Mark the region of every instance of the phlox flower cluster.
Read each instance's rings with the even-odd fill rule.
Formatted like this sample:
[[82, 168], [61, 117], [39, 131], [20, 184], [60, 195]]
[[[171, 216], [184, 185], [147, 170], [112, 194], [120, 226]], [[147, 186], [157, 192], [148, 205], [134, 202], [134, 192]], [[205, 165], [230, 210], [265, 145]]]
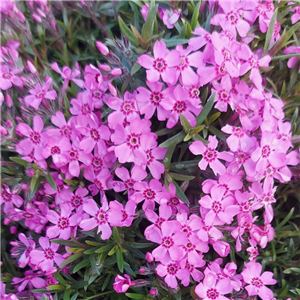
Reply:
[[[155, 41], [152, 53], [140, 55], [137, 61], [145, 70], [146, 77], [145, 86], [120, 94], [113, 85], [115, 78], [122, 75], [122, 70], [105, 64], [87, 65], [82, 71], [77, 63], [73, 68], [51, 63], [53, 74], [61, 77], [62, 87], [56, 92], [52, 77], [37, 78], [36, 70], [30, 62], [24, 68], [17, 67], [19, 43], [11, 42], [1, 48], [1, 104], [12, 107], [13, 90], [22, 91], [23, 96], [18, 99], [23, 115], [12, 122], [5, 121], [1, 127], [2, 141], [13, 136], [14, 149], [24, 161], [37, 164], [38, 168], [26, 170], [30, 177], [50, 173], [56, 187], [43, 180], [33, 198], [29, 199], [30, 186], [25, 182], [19, 190], [3, 184], [1, 195], [1, 207], [5, 216], [4, 223], [19, 222], [35, 235], [19, 233], [17, 241], [12, 242], [12, 255], [17, 261], [20, 268], [28, 268], [24, 278], [12, 278], [18, 293], [35, 288], [43, 288], [56, 283], [52, 275], [59, 270], [61, 264], [70, 254], [65, 247], [50, 241], [54, 239], [68, 240], [82, 236], [83, 232], [94, 231], [104, 240], [110, 239], [113, 227], [130, 227], [137, 216], [144, 216], [148, 223], [143, 235], [156, 246], [153, 251], [147, 254], [148, 267], [171, 289], [196, 283], [195, 293], [202, 299], [227, 299], [257, 295], [263, 299], [273, 299], [273, 292], [266, 286], [276, 284], [271, 272], [262, 272], [262, 265], [255, 261], [259, 253], [275, 235], [271, 223], [274, 216], [272, 205], [275, 201], [276, 181], [287, 182], [293, 177], [289, 166], [298, 165], [298, 153], [291, 150], [291, 125], [284, 120], [283, 101], [264, 89], [265, 81], [259, 68], [271, 66], [271, 57], [260, 51], [253, 53], [249, 44], [252, 39], [247, 33], [255, 22], [262, 33], [266, 32], [274, 11], [273, 1], [218, 1], [218, 11], [210, 21], [218, 30], [209, 33], [199, 26], [186, 46], [179, 45], [170, 51], [163, 41]], [[222, 113], [231, 112], [231, 118], [221, 129], [224, 139], [211, 134], [203, 141], [188, 142], [190, 156], [197, 160], [200, 174], [205, 172], [210, 175], [201, 184], [202, 193], [193, 209], [179, 197], [174, 184], [163, 181], [165, 170], [163, 162], [167, 149], [158, 146], [158, 135], [151, 129], [154, 122], [164, 122], [169, 130], [180, 125], [180, 115], [184, 116], [193, 128], [198, 125], [197, 118], [203, 107], [199, 88], [209, 86], [215, 97], [214, 108]], [[237, 272], [238, 266], [233, 262], [223, 263], [232, 251], [247, 251], [249, 260], [241, 273]], [[126, 274], [116, 276], [114, 287], [116, 292], [123, 293], [137, 284]], [[79, 92], [70, 101], [70, 115], [62, 110], [63, 96], [73, 81]], [[167, 28], [172, 28], [181, 15], [176, 11], [171, 18], [169, 12], [160, 9], [160, 16]], [[208, 262], [206, 257], [209, 251], [216, 253], [220, 258]], [[110, 54], [103, 44], [97, 43], [100, 53]], [[37, 10], [36, 21], [43, 20], [43, 10]], [[300, 52], [296, 47], [287, 47], [286, 53]], [[113, 193], [121, 194], [124, 202], [112, 197]], [[4, 295], [5, 299], [17, 299], [16, 295]], [[143, 7], [142, 14], [147, 16], [147, 7]], [[291, 68], [295, 62], [290, 60], [287, 65]], [[71, 185], [72, 181], [86, 184]], [[45, 117], [48, 113], [49, 123]], [[112, 111], [107, 115], [103, 112]]]

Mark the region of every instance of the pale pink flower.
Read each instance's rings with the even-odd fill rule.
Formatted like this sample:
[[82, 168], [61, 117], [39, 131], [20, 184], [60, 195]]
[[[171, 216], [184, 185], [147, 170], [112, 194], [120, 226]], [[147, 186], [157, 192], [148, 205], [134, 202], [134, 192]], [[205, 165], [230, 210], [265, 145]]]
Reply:
[[[294, 53], [296, 54], [300, 54], [300, 46], [290, 46], [283, 50], [284, 54], [290, 54]], [[299, 60], [299, 56], [296, 56], [292, 57], [288, 60], [287, 65], [289, 68], [293, 68]], [[299, 10], [299, 20], [300, 18], [300, 8]]]
[[180, 62], [180, 53], [175, 50], [169, 51], [166, 47], [165, 43], [162, 41], [156, 41], [153, 48], [154, 58], [153, 58], [146, 54], [142, 55], [138, 58], [138, 63], [142, 66], [147, 69], [146, 74], [147, 72], [147, 80], [151, 82], [158, 82], [161, 77], [164, 82], [172, 84], [176, 84], [176, 75], [174, 67], [176, 67]]
[[22, 79], [16, 74], [20, 74], [23, 70], [24, 69], [14, 69], [10, 70], [9, 66], [2, 64], [1, 63], [0, 70], [0, 79], [1, 77], [0, 84], [0, 88], [3, 90], [7, 90], [11, 88], [13, 84], [21, 88], [23, 88], [23, 83]]
[[121, 275], [117, 275], [115, 278], [115, 281], [113, 285], [114, 290], [118, 293], [125, 293], [129, 288], [130, 287], [135, 285], [131, 280], [129, 276], [126, 273], [123, 278]]
[[109, 208], [108, 205], [107, 200], [103, 197], [102, 201], [102, 205], [100, 209], [93, 199], [88, 199], [83, 205], [83, 210], [87, 213], [92, 216], [92, 218], [86, 219], [81, 221], [79, 226], [81, 227], [83, 231], [88, 231], [93, 230], [96, 226], [97, 228], [97, 233], [98, 235], [101, 230], [101, 240], [105, 240], [109, 239], [112, 233], [111, 227], [108, 223], [108, 212], [107, 212]]
[[165, 26], [169, 29], [170, 29], [174, 28], [174, 24], [177, 22], [181, 15], [181, 10], [173, 10], [175, 9], [168, 10], [161, 7], [159, 7], [160, 12], [159, 15], [160, 18], [163, 22]]
[[[31, 291], [34, 288], [44, 288], [45, 286], [45, 280], [39, 277], [42, 275], [40, 272], [34, 273], [33, 271], [29, 270], [27, 271], [25, 271], [25, 277], [23, 278], [14, 277], [12, 281], [14, 285], [15, 284], [20, 284], [17, 289], [18, 289], [19, 292], [23, 291], [28, 284]], [[17, 299], [19, 298], [14, 298]]]
[[218, 299], [219, 300], [228, 300], [230, 299], [224, 296], [225, 295], [231, 293], [232, 289], [232, 287], [230, 283], [230, 280], [226, 279], [224, 279], [218, 280], [216, 275], [212, 274], [214, 273], [210, 273], [205, 275], [203, 282], [202, 282], [196, 286], [195, 291], [195, 292], [201, 299], [206, 300]]
[[56, 100], [57, 94], [55, 90], [52, 90], [48, 91], [50, 87], [52, 82], [52, 78], [48, 77], [45, 83], [42, 85], [38, 83], [34, 89], [30, 89], [29, 91], [31, 95], [24, 97], [24, 100], [27, 106], [31, 106], [38, 110], [40, 103], [46, 99], [52, 100]]
[[50, 243], [48, 238], [46, 237], [40, 237], [39, 239], [39, 243], [42, 248], [43, 249], [35, 249], [30, 252], [31, 263], [35, 265], [42, 270], [46, 272], [52, 270], [54, 266], [54, 262], [57, 266], [61, 266], [60, 265], [64, 260], [63, 256], [60, 254], [56, 253], [60, 245], [54, 243]]
[[180, 223], [177, 221], [166, 221], [161, 224], [161, 230], [157, 227], [153, 227], [145, 233], [146, 239], [156, 243], [160, 244], [160, 246], [154, 249], [152, 252], [153, 257], [158, 261], [162, 261], [163, 262], [171, 260], [175, 261], [179, 261], [184, 258], [185, 252], [181, 246], [187, 244], [187, 237], [185, 233], [179, 231], [180, 227]]
[[230, 161], [232, 160], [231, 156], [228, 153], [224, 152], [219, 152], [215, 150], [218, 144], [218, 142], [215, 136], [209, 136], [209, 139], [208, 137], [209, 142], [207, 147], [200, 141], [196, 141], [192, 143], [189, 147], [190, 151], [195, 155], [199, 155], [200, 154], [204, 157], [200, 161], [198, 165], [201, 170], [206, 170], [207, 166], [208, 164], [216, 175], [219, 174], [221, 175], [225, 173], [226, 169], [224, 165], [218, 160], [220, 159]]
[[247, 291], [249, 296], [254, 296], [258, 295], [260, 298], [265, 299], [271, 299], [273, 298], [273, 294], [272, 290], [266, 287], [265, 285], [271, 285], [276, 284], [276, 280], [274, 279], [273, 278], [273, 273], [268, 271], [264, 272], [261, 275], [262, 269], [262, 268], [261, 264], [254, 262], [250, 262], [246, 264], [245, 263], [246, 267], [241, 274], [243, 277], [244, 281], [248, 284], [245, 288]]
[[115, 200], [110, 202], [109, 205], [110, 208], [108, 212], [108, 222], [109, 222], [111, 226], [124, 227], [122, 226], [127, 227], [131, 226], [132, 222], [134, 218], [136, 207], [136, 203], [130, 200], [126, 203], [125, 208], [122, 204]]
[[156, 272], [160, 277], [164, 277], [164, 280], [170, 288], [177, 288], [178, 286], [177, 278], [181, 280], [183, 280], [188, 277], [190, 273], [187, 269], [183, 269], [181, 268], [179, 263], [171, 260], [167, 261], [162, 264], [160, 264], [155, 268]]
[[19, 208], [23, 204], [24, 200], [18, 195], [15, 194], [11, 192], [9, 187], [5, 185], [2, 186], [1, 192], [0, 205], [4, 204], [3, 210], [5, 213], [9, 213], [14, 207], [15, 206]]

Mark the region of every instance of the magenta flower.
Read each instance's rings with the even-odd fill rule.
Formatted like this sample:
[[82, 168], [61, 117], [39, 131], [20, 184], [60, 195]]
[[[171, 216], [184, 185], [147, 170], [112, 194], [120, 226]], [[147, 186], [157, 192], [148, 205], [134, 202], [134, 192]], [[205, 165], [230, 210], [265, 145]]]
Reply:
[[165, 43], [162, 41], [156, 41], [153, 48], [154, 58], [153, 58], [146, 54], [142, 55], [138, 58], [138, 63], [142, 66], [147, 69], [146, 74], [147, 72], [147, 80], [151, 82], [158, 82], [161, 77], [164, 82], [171, 84], [176, 84], [176, 75], [175, 68], [180, 62], [180, 53], [175, 50], [169, 51], [166, 47]]
[[48, 227], [47, 231], [46, 232], [47, 237], [51, 239], [58, 237], [60, 239], [68, 240], [72, 232], [76, 237], [76, 232], [77, 226], [80, 222], [82, 220], [82, 216], [78, 214], [74, 214], [70, 217], [72, 209], [71, 205], [67, 204], [69, 203], [65, 203], [60, 205], [60, 214], [50, 209], [46, 216], [46, 218], [52, 223], [56, 225]]
[[241, 2], [220, 2], [219, 4], [221, 8], [222, 8], [224, 13], [222, 14], [217, 14], [211, 19], [210, 23], [214, 25], [218, 25], [222, 27], [223, 30], [228, 30], [233, 32], [235, 33], [236, 29], [241, 37], [245, 37], [249, 31], [250, 27], [249, 23], [242, 19], [243, 10], [241, 9], [245, 3]]
[[205, 275], [204, 281], [197, 285], [195, 289], [195, 293], [203, 300], [210, 300], [214, 299], [223, 300], [228, 300], [230, 299], [224, 296], [225, 295], [231, 293], [232, 289], [231, 285], [230, 280], [226, 279], [217, 280], [217, 276], [211, 273]]
[[77, 77], [80, 77], [81, 74], [79, 68], [79, 64], [77, 63], [75, 64], [75, 68], [73, 71], [68, 67], [66, 66], [65, 65], [61, 71], [56, 62], [55, 62], [51, 64], [51, 68], [56, 72], [61, 75], [62, 79], [64, 79], [63, 89], [64, 91], [67, 87], [70, 81], [72, 81], [78, 86], [81, 88], [85, 87], [84, 86], [84, 82], [80, 79], [75, 78]]
[[181, 280], [183, 280], [189, 277], [189, 271], [181, 268], [179, 263], [170, 260], [163, 263], [164, 264], [159, 264], [155, 269], [157, 274], [161, 277], [165, 277], [164, 280], [170, 288], [177, 288], [178, 286], [177, 278]]
[[83, 205], [83, 210], [91, 216], [92, 216], [92, 218], [86, 219], [81, 221], [79, 226], [81, 227], [83, 231], [88, 231], [93, 230], [96, 226], [97, 228], [97, 233], [98, 235], [101, 230], [101, 240], [105, 240], [109, 239], [112, 233], [111, 227], [108, 223], [108, 209], [109, 209], [107, 201], [104, 197], [102, 203], [102, 205], [100, 209], [93, 199], [88, 199]]
[[[39, 272], [35, 273], [33, 271], [29, 270], [27, 271], [25, 271], [25, 277], [23, 278], [14, 277], [12, 281], [13, 281], [13, 284], [20, 284], [17, 289], [18, 289], [19, 292], [23, 291], [28, 284], [29, 286], [29, 290], [31, 290], [34, 288], [38, 289], [40, 288], [44, 288], [46, 283], [44, 279], [43, 279], [39, 277], [43, 274], [39, 274]], [[17, 299], [19, 298], [14, 298]]]
[[[283, 50], [284, 54], [290, 54], [294, 53], [296, 54], [300, 54], [300, 46], [290, 46]], [[293, 57], [292, 57], [288, 60], [287, 65], [289, 68], [293, 68], [295, 66], [299, 59], [299, 56], [295, 56]], [[299, 11], [299, 20], [300, 18], [300, 9]]]
[[70, 204], [72, 208], [73, 211], [75, 208], [77, 213], [82, 213], [83, 207], [83, 203], [85, 203], [89, 197], [85, 197], [88, 195], [88, 191], [86, 188], [78, 187], [80, 188], [76, 189], [75, 193], [72, 193], [66, 202]]
[[18, 195], [11, 193], [11, 192], [8, 186], [4, 185], [3, 184], [3, 188], [1, 190], [0, 205], [4, 204], [3, 210], [6, 214], [10, 212], [10, 211], [14, 209], [14, 205], [15, 206], [19, 208], [22, 205], [24, 200]]
[[[189, 276], [185, 277], [181, 280], [181, 284], [185, 285], [183, 286], [188, 286], [190, 283], [190, 276], [192, 276], [193, 280], [197, 282], [200, 282], [203, 278], [203, 273], [197, 269], [196, 268], [195, 266], [189, 263], [187, 259], [183, 259], [180, 263], [181, 268], [186, 270], [189, 272]], [[206, 265], [205, 264], [205, 262], [206, 261], [202, 260], [202, 266]]]
[[[295, 12], [294, 13], [291, 17], [291, 23], [294, 24], [300, 20], [300, 8], [297, 4], [297, 6], [291, 8], [291, 12]], [[290, 4], [294, 4], [293, 2], [289, 2], [291, 3], [287, 3]]]
[[173, 10], [175, 9], [168, 10], [161, 7], [159, 7], [160, 13], [159, 11], [159, 16], [162, 21], [167, 28], [170, 29], [174, 28], [174, 24], [177, 22], [181, 15], [181, 10]]
[[52, 78], [47, 78], [46, 82], [42, 85], [38, 83], [34, 89], [30, 89], [29, 91], [31, 95], [24, 97], [24, 100], [27, 106], [31, 106], [38, 110], [39, 106], [42, 101], [46, 99], [55, 100], [57, 96], [56, 90], [52, 90], [48, 91], [50, 87], [52, 82]]
[[19, 241], [9, 243], [14, 247], [11, 250], [11, 255], [18, 260], [18, 264], [20, 268], [24, 268], [30, 261], [30, 253], [34, 248], [35, 250], [35, 242], [31, 239], [27, 238], [24, 233], [19, 233], [18, 237]]
[[153, 225], [148, 226], [145, 230], [145, 231], [144, 235], [149, 234], [145, 232], [151, 231], [154, 226], [160, 229], [163, 222], [168, 221], [172, 214], [172, 210], [169, 205], [165, 204], [161, 204], [159, 207], [159, 216], [153, 211], [155, 210], [147, 209], [146, 209], [145, 213], [146, 217], [149, 221], [153, 223]]
[[155, 206], [155, 202], [159, 203], [159, 194], [162, 190], [162, 186], [160, 182], [156, 179], [152, 179], [149, 183], [145, 182], [136, 182], [134, 185], [134, 189], [137, 191], [129, 198], [132, 200], [137, 204], [143, 201], [145, 201], [142, 207], [145, 212], [147, 208], [153, 210]]
[[273, 299], [273, 294], [272, 290], [266, 287], [265, 285], [271, 285], [276, 284], [276, 280], [274, 279], [273, 278], [273, 273], [268, 271], [264, 272], [261, 275], [262, 269], [262, 268], [261, 264], [254, 262], [250, 262], [246, 264], [246, 267], [241, 274], [243, 277], [244, 281], [248, 284], [245, 288], [247, 291], [249, 296], [254, 296], [258, 295], [260, 298], [265, 299]]
[[52, 195], [55, 199], [56, 206], [57, 205], [58, 205], [65, 202], [69, 200], [72, 194], [69, 186], [65, 184], [64, 183], [61, 179], [58, 179], [58, 177], [55, 173], [51, 173], [51, 174], [54, 178], [54, 180], [56, 184], [57, 190], [55, 190], [51, 187], [49, 183], [45, 183], [44, 187], [46, 195]]
[[137, 165], [147, 165], [147, 156], [145, 152], [141, 147], [140, 140], [143, 135], [146, 138], [155, 141], [157, 136], [153, 133], [152, 133], [150, 128], [151, 122], [148, 120], [141, 120], [140, 118], [136, 118], [130, 122], [129, 126], [124, 128], [121, 124], [117, 124], [115, 131], [111, 136], [111, 140], [115, 145], [110, 148], [110, 150], [114, 150], [115, 154], [118, 159], [120, 163], [133, 162]]
[[161, 245], [152, 251], [152, 255], [157, 261], [161, 261], [163, 262], [171, 260], [175, 261], [179, 261], [184, 258], [185, 254], [185, 250], [181, 247], [187, 243], [187, 237], [185, 233], [180, 231], [180, 223], [174, 220], [172, 221], [166, 221], [161, 224], [161, 230], [157, 227], [153, 227], [149, 230], [145, 231], [145, 236], [147, 240], [154, 242]]
[[129, 198], [135, 191], [134, 184], [141, 181], [147, 176], [147, 172], [140, 167], [135, 165], [132, 169], [131, 172], [132, 175], [130, 176], [129, 172], [126, 168], [122, 167], [116, 168], [115, 173], [116, 176], [122, 180], [122, 182], [118, 181], [115, 181], [112, 183], [114, 191], [118, 193], [122, 191], [127, 190]]
[[108, 222], [109, 222], [111, 226], [124, 227], [122, 226], [127, 227], [131, 226], [132, 222], [134, 218], [136, 207], [137, 206], [135, 202], [130, 200], [126, 203], [125, 207], [120, 203], [117, 201], [111, 201], [109, 204], [110, 210], [109, 208], [108, 215]]
[[115, 129], [116, 124], [121, 123], [125, 120], [129, 122], [139, 116], [138, 111], [137, 105], [135, 100], [136, 92], [132, 94], [127, 91], [124, 95], [124, 99], [121, 99], [117, 97], [112, 97], [108, 99], [107, 99], [106, 103], [110, 108], [114, 110], [114, 112], [110, 113], [108, 117], [108, 123], [110, 128]]
[[254, 54], [251, 50], [248, 45], [244, 44], [242, 44], [240, 49], [237, 53], [238, 57], [243, 60], [245, 61], [241, 63], [240, 72], [240, 76], [244, 75], [244, 74], [250, 70], [250, 77], [249, 75], [250, 80], [254, 83], [257, 89], [262, 89], [262, 78], [261, 74], [259, 70], [260, 67], [268, 67], [271, 60], [271, 57], [268, 55], [266, 55], [261, 58], [260, 59], [258, 53]]
[[218, 160], [221, 159], [228, 161], [231, 161], [232, 159], [228, 153], [224, 152], [218, 152], [215, 150], [217, 146], [218, 142], [215, 136], [209, 136], [208, 140], [209, 140], [208, 146], [207, 147], [200, 141], [196, 141], [192, 143], [189, 147], [190, 151], [195, 155], [199, 155], [200, 154], [204, 157], [200, 161], [198, 165], [201, 170], [206, 170], [208, 164], [213, 171], [215, 175], [219, 174], [221, 175], [225, 173], [226, 169], [224, 165]]
[[1, 64], [0, 69], [0, 79], [1, 77], [0, 84], [0, 88], [3, 90], [7, 90], [13, 86], [11, 85], [15, 85], [21, 88], [23, 88], [23, 83], [22, 79], [16, 74], [22, 73], [23, 69], [14, 69], [10, 70], [8, 66], [3, 64]]
[[204, 220], [205, 221], [205, 225], [209, 226], [214, 224], [215, 225], [223, 225], [224, 223], [229, 224], [233, 221], [233, 217], [240, 211], [239, 206], [235, 204], [234, 198], [230, 194], [229, 196], [225, 196], [226, 189], [223, 187], [216, 187], [216, 186], [211, 189], [211, 197], [207, 195], [203, 197], [199, 200], [199, 204], [204, 208], [208, 210]]
[[136, 95], [136, 99], [138, 103], [140, 112], [147, 119], [151, 119], [156, 110], [157, 116], [158, 121], [164, 121], [169, 117], [170, 113], [169, 111], [165, 110], [161, 104], [161, 101], [165, 98], [168, 91], [167, 89], [163, 90], [163, 84], [158, 82], [152, 82], [146, 81], [147, 84], [151, 91], [143, 87], [138, 87], [137, 90], [138, 94]]
[[96, 67], [91, 64], [90, 64], [86, 66], [84, 72], [84, 77], [86, 85], [90, 88], [94, 86], [101, 87], [101, 84], [102, 86], [104, 80], [101, 71]]
[[125, 293], [129, 288], [130, 287], [135, 285], [131, 280], [129, 276], [126, 273], [123, 278], [121, 275], [117, 275], [115, 278], [115, 281], [113, 285], [114, 290], [118, 293]]
[[56, 253], [60, 245], [54, 243], [50, 243], [48, 238], [46, 237], [40, 237], [39, 239], [39, 243], [42, 248], [41, 250], [35, 249], [30, 252], [31, 263], [35, 265], [42, 270], [46, 272], [47, 272], [53, 269], [54, 265], [54, 262], [57, 266], [61, 266], [60, 265], [64, 260], [63, 256], [60, 254]]
[[176, 125], [181, 114], [187, 119], [192, 126], [196, 126], [196, 120], [195, 116], [199, 114], [201, 110], [200, 99], [196, 100], [197, 104], [192, 102], [187, 91], [183, 89], [181, 85], [176, 85], [175, 89], [171, 88], [172, 93], [169, 94], [168, 97], [161, 102], [162, 107], [167, 110], [172, 112], [167, 122], [167, 128], [172, 128]]

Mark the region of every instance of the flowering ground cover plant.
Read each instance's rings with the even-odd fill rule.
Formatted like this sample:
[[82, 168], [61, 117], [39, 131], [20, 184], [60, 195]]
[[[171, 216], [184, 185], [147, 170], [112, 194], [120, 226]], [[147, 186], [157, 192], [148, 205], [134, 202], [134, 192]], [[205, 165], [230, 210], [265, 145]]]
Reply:
[[2, 147], [1, 230], [1, 299], [72, 299], [206, 299], [299, 299], [300, 247], [299, 224], [300, 207], [299, 188], [299, 104], [300, 99], [299, 2], [271, 1], [127, 1], [113, 2], [81, 1], [1, 1], [1, 8], [1, 140]]

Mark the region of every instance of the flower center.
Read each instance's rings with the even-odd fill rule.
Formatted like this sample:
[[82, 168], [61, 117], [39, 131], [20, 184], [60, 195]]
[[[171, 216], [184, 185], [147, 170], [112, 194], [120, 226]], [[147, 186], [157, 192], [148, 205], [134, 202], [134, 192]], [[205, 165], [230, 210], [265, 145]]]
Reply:
[[145, 152], [147, 156], [147, 165], [149, 165], [153, 162], [154, 158], [152, 154], [151, 150], [147, 149], [149, 150], [146, 150]]
[[211, 299], [218, 299], [219, 295], [219, 294], [216, 289], [212, 288], [210, 289], [208, 289], [206, 293], [208, 298]]
[[160, 58], [156, 58], [158, 59], [154, 60], [153, 65], [154, 69], [159, 72], [161, 73], [165, 71], [167, 67], [167, 65], [164, 59]]
[[253, 56], [251, 56], [248, 60], [248, 61], [252, 68], [258, 68], [259, 66], [258, 60]]
[[156, 194], [153, 190], [148, 188], [149, 189], [145, 189], [143, 192], [143, 194], [147, 201], [148, 200], [153, 200], [155, 198]]
[[58, 228], [63, 230], [69, 227], [69, 222], [68, 218], [64, 217], [60, 217], [57, 224]]
[[229, 51], [227, 49], [223, 48], [222, 51], [221, 51], [224, 57], [225, 61], [230, 61], [231, 59], [231, 55]]
[[197, 247], [190, 242], [190, 241], [185, 245], [185, 248], [184, 246], [185, 251], [190, 252], [192, 251]]
[[95, 170], [99, 170], [102, 169], [103, 165], [103, 161], [100, 157], [96, 157], [94, 156], [92, 160], [92, 166], [93, 166]]
[[91, 137], [94, 141], [98, 142], [100, 139], [100, 135], [97, 129], [93, 128], [90, 130], [90, 133]]
[[81, 111], [83, 115], [86, 115], [91, 113], [91, 109], [89, 105], [87, 104], [83, 104], [81, 108]]
[[96, 213], [95, 218], [98, 224], [101, 225], [105, 224], [107, 221], [108, 217], [105, 211], [101, 209]]
[[135, 110], [135, 105], [133, 101], [124, 101], [121, 106], [121, 111], [124, 115], [128, 115], [135, 111], [136, 109]]
[[262, 157], [265, 158], [269, 156], [271, 151], [270, 152], [270, 147], [267, 145], [263, 146], [263, 147], [261, 151]]
[[175, 275], [176, 274], [178, 270], [178, 266], [176, 264], [172, 263], [170, 264], [168, 264], [167, 269], [168, 274], [173, 275]]
[[95, 90], [95, 92], [94, 90], [92, 94], [93, 96], [93, 97], [101, 99], [103, 98], [103, 93], [101, 91], [97, 90]]
[[189, 97], [194, 98], [198, 98], [200, 94], [200, 92], [198, 88], [196, 87], [192, 87], [189, 91]]
[[229, 98], [229, 94], [226, 90], [222, 90], [218, 92], [219, 97], [220, 101], [228, 103], [226, 102], [229, 102], [230, 96]]
[[209, 162], [213, 162], [216, 158], [217, 156], [217, 152], [213, 149], [209, 148], [204, 152], [203, 156], [205, 160]]
[[45, 95], [45, 92], [43, 91], [39, 91], [41, 92], [38, 92], [35, 96], [40, 99], [43, 99]]
[[244, 133], [242, 128], [237, 127], [233, 127], [233, 134], [238, 137], [243, 137]]
[[167, 249], [171, 248], [174, 244], [174, 242], [172, 238], [170, 237], [163, 237], [162, 239], [162, 243], [161, 243], [163, 247], [167, 248]]
[[255, 277], [251, 279], [251, 284], [256, 287], [259, 288], [263, 287], [263, 283], [260, 278], [256, 277]]
[[121, 222], [124, 222], [128, 217], [128, 215], [125, 210], [122, 210], [122, 218]]
[[126, 179], [128, 180], [124, 181], [126, 189], [129, 191], [134, 191], [134, 187], [135, 181], [132, 179]]
[[71, 132], [72, 130], [70, 126], [66, 125], [64, 125], [61, 129], [60, 131], [62, 135], [67, 136], [65, 137], [70, 138]]
[[9, 73], [4, 73], [3, 76], [4, 79], [11, 79], [12, 77], [13, 76]]
[[2, 196], [5, 202], [11, 202], [12, 200], [12, 195], [6, 191], [4, 189], [2, 192]]
[[181, 71], [188, 67], [189, 66], [189, 62], [187, 57], [183, 56], [181, 56], [181, 59], [179, 65], [177, 66], [177, 70]]
[[166, 220], [165, 219], [160, 217], [158, 217], [155, 223], [155, 226], [159, 228], [161, 228], [162, 223]]
[[97, 189], [99, 190], [103, 190], [104, 189], [101, 182], [96, 178], [95, 177], [94, 183]]
[[169, 202], [172, 206], [176, 206], [179, 205], [180, 202], [179, 201], [178, 197], [174, 196], [175, 197], [170, 198]]
[[185, 234], [189, 237], [191, 235], [192, 231], [191, 227], [187, 225], [182, 225], [181, 227], [181, 231], [185, 233], [187, 233]]
[[155, 92], [156, 91], [152, 92], [152, 93], [150, 97], [150, 101], [154, 106], [158, 106], [160, 102], [163, 98], [163, 94], [159, 92]]
[[76, 195], [71, 198], [71, 203], [73, 207], [77, 208], [81, 206], [83, 202], [82, 197]]
[[23, 216], [28, 219], [33, 218], [33, 214], [26, 212], [22, 214], [24, 215]]
[[53, 146], [51, 149], [51, 153], [52, 155], [56, 154], [60, 154], [61, 152], [59, 147], [57, 146]]
[[173, 110], [177, 112], [177, 113], [181, 113], [185, 111], [187, 108], [186, 102], [184, 101], [177, 101], [174, 105]]
[[76, 150], [72, 148], [69, 155], [70, 156], [70, 160], [73, 161], [77, 161], [79, 157], [78, 150]]
[[35, 131], [34, 131], [30, 133], [30, 139], [32, 142], [33, 143], [36, 145], [40, 144], [41, 140], [41, 136], [40, 133], [39, 133]]
[[232, 25], [236, 25], [239, 19], [239, 17], [237, 13], [233, 11], [229, 12], [226, 16], [226, 20], [230, 22]]
[[54, 251], [50, 248], [46, 248], [44, 251], [44, 255], [46, 259], [50, 259], [53, 260], [54, 258]]
[[128, 134], [127, 140], [127, 144], [131, 149], [135, 149], [139, 148], [139, 143], [140, 143], [139, 139], [139, 135], [134, 133], [129, 135]]
[[222, 204], [218, 201], [214, 201], [212, 204], [212, 209], [214, 212], [215, 213], [219, 213], [222, 209]]

